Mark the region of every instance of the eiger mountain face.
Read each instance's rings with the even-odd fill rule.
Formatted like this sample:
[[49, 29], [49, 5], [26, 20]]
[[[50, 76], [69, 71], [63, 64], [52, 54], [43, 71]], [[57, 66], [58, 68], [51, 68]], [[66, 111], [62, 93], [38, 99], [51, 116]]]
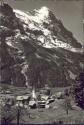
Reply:
[[42, 7], [41, 9], [32, 11], [33, 12], [23, 12], [19, 10], [13, 10], [9, 5], [5, 4], [2, 6], [0, 6], [0, 59], [0, 83], [3, 84], [12, 84], [16, 86], [34, 85], [34, 86], [38, 87], [42, 87], [46, 84], [47, 84], [52, 87], [57, 86], [67, 86], [73, 83], [75, 78], [79, 72], [83, 69], [84, 63], [84, 56], [82, 52], [80, 52], [82, 47], [80, 43], [76, 40], [71, 32], [64, 27], [62, 21], [57, 18], [54, 15], [52, 11], [51, 11], [46, 7]]

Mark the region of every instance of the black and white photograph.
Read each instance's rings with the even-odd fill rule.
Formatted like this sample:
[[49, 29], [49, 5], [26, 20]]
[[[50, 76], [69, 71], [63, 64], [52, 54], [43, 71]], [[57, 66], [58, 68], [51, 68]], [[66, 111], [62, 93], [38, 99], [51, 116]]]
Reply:
[[0, 125], [13, 125], [44, 124], [54, 124], [58, 125], [69, 124], [84, 124], [84, 0], [0, 0]]

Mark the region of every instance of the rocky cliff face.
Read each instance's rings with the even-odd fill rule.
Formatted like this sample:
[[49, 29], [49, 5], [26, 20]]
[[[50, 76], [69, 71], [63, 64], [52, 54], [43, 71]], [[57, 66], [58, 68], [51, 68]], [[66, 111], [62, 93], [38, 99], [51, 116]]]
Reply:
[[4, 5], [0, 7], [0, 38], [1, 36], [0, 45], [0, 73], [1, 71], [0, 82], [2, 83], [9, 84], [13, 84], [17, 86], [33, 85], [37, 87], [43, 87], [46, 83], [50, 86], [66, 86], [72, 84], [77, 74], [82, 70], [84, 66], [83, 53], [81, 53], [81, 45], [73, 36], [73, 34], [64, 27], [62, 22], [54, 16], [54, 14], [46, 7], [42, 7], [41, 9], [32, 11], [33, 12], [23, 12], [19, 10], [13, 10], [9, 5], [5, 4]]

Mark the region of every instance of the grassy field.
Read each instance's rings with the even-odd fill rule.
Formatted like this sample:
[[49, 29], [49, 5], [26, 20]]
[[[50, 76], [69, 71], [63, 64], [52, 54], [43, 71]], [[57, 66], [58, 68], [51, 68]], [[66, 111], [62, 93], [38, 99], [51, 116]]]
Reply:
[[[61, 121], [66, 124], [80, 124], [84, 123], [84, 111], [80, 110], [82, 109], [77, 109], [69, 110], [69, 114], [67, 116], [66, 111], [62, 105], [63, 101], [62, 99], [61, 102], [55, 103], [54, 107], [53, 109], [52, 105], [50, 109], [33, 109], [23, 110], [21, 114], [20, 121], [20, 123], [31, 124], [35, 124], [33, 123], [38, 124], [46, 124], [59, 123]], [[13, 123], [15, 123], [18, 121], [14, 120]], [[28, 114], [30, 114], [30, 118], [29, 116]]]

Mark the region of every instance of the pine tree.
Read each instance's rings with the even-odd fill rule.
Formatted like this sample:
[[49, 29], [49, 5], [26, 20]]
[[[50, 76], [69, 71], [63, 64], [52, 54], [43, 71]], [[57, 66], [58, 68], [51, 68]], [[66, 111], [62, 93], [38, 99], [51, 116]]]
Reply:
[[75, 94], [75, 98], [76, 102], [78, 105], [79, 106], [84, 109], [84, 72], [83, 72], [79, 74], [80, 75], [76, 77], [76, 84], [74, 90]]

